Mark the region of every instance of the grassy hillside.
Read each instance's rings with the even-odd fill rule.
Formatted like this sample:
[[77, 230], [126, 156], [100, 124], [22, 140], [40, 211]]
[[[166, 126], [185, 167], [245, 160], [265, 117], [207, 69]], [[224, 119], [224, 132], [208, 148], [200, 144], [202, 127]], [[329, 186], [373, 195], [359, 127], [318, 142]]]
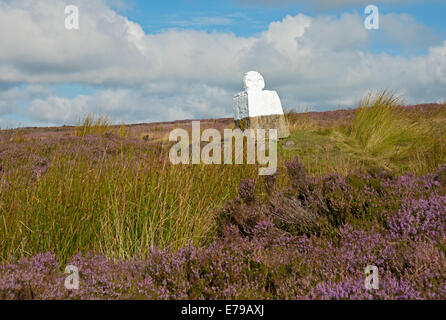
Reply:
[[[191, 130], [190, 121], [122, 126], [111, 126], [106, 118], [87, 117], [78, 127], [32, 128], [1, 131], [0, 140], [0, 299], [365, 299], [446, 299], [446, 164], [445, 136], [446, 120], [446, 105], [403, 106], [395, 96], [383, 93], [366, 97], [356, 109], [319, 113], [286, 113], [292, 136], [279, 142], [279, 168], [275, 176], [259, 177], [257, 165], [172, 165], [167, 157], [172, 143], [168, 141], [169, 132], [177, 127]], [[64, 288], [64, 268], [69, 263], [80, 269], [80, 289], [71, 291]], [[377, 266], [380, 278], [379, 290], [369, 290], [364, 287], [364, 269], [369, 265]], [[202, 120], [201, 127], [222, 129], [234, 127], [231, 119]]]
[[[81, 251], [96, 251], [115, 258], [144, 257], [152, 247], [180, 248], [191, 242], [196, 245], [211, 242], [215, 236], [215, 215], [225, 202], [236, 195], [241, 179], [257, 179], [257, 166], [247, 165], [171, 165], [168, 159], [169, 146], [168, 135], [173, 128], [181, 127], [190, 130], [190, 121], [144, 125], [110, 126], [106, 119], [88, 117], [78, 127], [14, 129], [1, 132], [0, 157], [0, 256], [2, 260], [50, 251], [66, 259]], [[402, 108], [395, 96], [384, 94], [364, 99], [356, 110], [345, 110], [321, 113], [287, 113], [292, 136], [279, 143], [279, 171], [284, 172], [285, 162], [298, 157], [312, 177], [322, 177], [332, 173], [345, 176], [350, 173], [371, 168], [381, 168], [400, 174], [411, 172], [420, 175], [433, 170], [446, 161], [445, 139], [446, 105], [430, 105]], [[215, 127], [221, 129], [234, 127], [230, 119], [202, 121], [202, 128]], [[284, 187], [289, 184], [288, 176], [281, 175], [279, 184]]]

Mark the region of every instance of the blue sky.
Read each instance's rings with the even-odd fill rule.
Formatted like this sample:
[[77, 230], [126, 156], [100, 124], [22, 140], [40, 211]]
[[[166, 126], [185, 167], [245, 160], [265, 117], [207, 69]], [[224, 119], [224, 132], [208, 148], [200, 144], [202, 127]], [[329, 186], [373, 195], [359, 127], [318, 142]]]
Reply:
[[[170, 28], [193, 28], [210, 32], [215, 31], [232, 32], [241, 36], [249, 36], [264, 31], [270, 22], [280, 20], [287, 15], [295, 15], [299, 13], [312, 16], [322, 14], [338, 15], [347, 12], [356, 11], [363, 14], [365, 6], [360, 4], [356, 5], [346, 5], [341, 8], [317, 9], [302, 3], [303, 1], [270, 5], [256, 3], [242, 4], [237, 1], [231, 1], [175, 0], [157, 1], [131, 0], [124, 5], [113, 6], [119, 12], [140, 23], [147, 33], [157, 32]], [[417, 21], [426, 25], [444, 36], [446, 29], [446, 4], [440, 1], [432, 2], [422, 2], [391, 4], [382, 3], [378, 5], [381, 13], [407, 13], [415, 17]], [[196, 25], [191, 19], [200, 18], [215, 18], [215, 24], [205, 24], [206, 21], [195, 21]], [[374, 0], [369, 3], [374, 4]]]
[[[230, 32], [240, 36], [249, 37], [260, 33], [266, 30], [272, 21], [279, 21], [288, 15], [296, 15], [300, 13], [311, 16], [324, 15], [339, 16], [347, 12], [355, 12], [365, 17], [367, 16], [364, 12], [365, 4], [349, 4], [334, 8], [313, 7], [306, 1], [291, 1], [270, 5], [257, 1], [249, 3], [241, 3], [233, 0], [225, 1], [182, 0], [153, 1], [133, 0], [114, 2], [118, 5], [111, 5], [119, 12], [140, 24], [146, 33], [159, 33], [171, 28], [201, 30], [208, 32]], [[372, 39], [368, 49], [375, 53], [386, 52], [390, 54], [407, 56], [424, 54], [429, 50], [428, 45], [439, 43], [446, 38], [446, 3], [438, 1], [424, 3], [419, 1], [403, 3], [388, 3], [384, 1], [378, 5], [380, 13], [403, 13], [411, 15], [417, 22], [426, 26], [432, 32], [431, 37], [428, 41], [415, 41], [408, 45], [400, 45], [389, 42], [381, 36], [382, 30], [374, 31]], [[376, 3], [370, 0], [370, 4]]]
[[[241, 87], [241, 75], [250, 69], [259, 70], [265, 77], [268, 89], [277, 90], [286, 109], [302, 109], [325, 110], [352, 106], [369, 90], [390, 89], [401, 93], [408, 103], [446, 101], [446, 3], [439, 1], [413, 1], [317, 0], [312, 2], [295, 0], [263, 1], [243, 0], [217, 1], [185, 0], [172, 1], [112, 0], [40, 0], [0, 0], [0, 28], [11, 31], [0, 35], [0, 127], [61, 125], [73, 123], [79, 117], [90, 112], [109, 116], [114, 121], [127, 123], [230, 116], [232, 111], [232, 97]], [[69, 4], [76, 4], [80, 10], [81, 29], [76, 32], [63, 29], [63, 8]], [[366, 17], [363, 9], [369, 4], [376, 4], [380, 11], [380, 30], [364, 30], [363, 21]]]

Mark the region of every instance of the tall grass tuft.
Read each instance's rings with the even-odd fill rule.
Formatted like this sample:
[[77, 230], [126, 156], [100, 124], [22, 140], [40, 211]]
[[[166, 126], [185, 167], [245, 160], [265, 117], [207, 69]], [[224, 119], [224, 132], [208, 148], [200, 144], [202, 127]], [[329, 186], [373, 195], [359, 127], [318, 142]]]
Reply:
[[442, 108], [429, 112], [420, 107], [415, 109], [403, 106], [401, 99], [394, 94], [386, 91], [375, 93], [370, 93], [359, 103], [350, 131], [350, 137], [356, 140], [365, 152], [376, 158], [386, 159], [398, 163], [404, 163], [404, 167], [420, 174], [433, 170], [446, 160], [446, 148], [444, 143], [446, 136], [446, 109]]
[[79, 121], [77, 128], [76, 126], [75, 135], [77, 136], [84, 137], [82, 136], [93, 134], [103, 134], [107, 132], [112, 122], [105, 116], [96, 116], [93, 114], [89, 114]]
[[416, 173], [425, 173], [433, 170], [446, 162], [446, 108], [442, 108], [430, 115], [425, 116], [423, 111], [419, 111], [414, 115], [417, 119], [421, 134], [419, 138], [409, 151], [408, 156], [410, 160], [410, 169]]
[[394, 94], [386, 91], [375, 93], [370, 93], [360, 102], [356, 111], [351, 129], [350, 136], [358, 141], [361, 147], [366, 151], [374, 155], [385, 152], [398, 146], [402, 147], [411, 142], [415, 137], [417, 133], [413, 121], [405, 116], [400, 98]]
[[213, 239], [215, 227], [214, 212], [236, 194], [239, 181], [243, 178], [256, 177], [258, 167], [246, 165], [231, 166], [207, 165], [171, 165], [165, 153], [161, 153], [152, 145], [122, 138], [116, 135], [87, 135], [83, 137], [63, 137], [47, 140], [18, 143], [12, 142], [4, 150], [0, 147], [0, 165], [4, 166], [0, 173], [0, 260], [6, 260], [12, 257], [22, 257], [49, 251], [54, 252], [65, 260], [80, 252], [99, 252], [109, 257], [124, 259], [137, 256], [144, 257], [153, 247], [179, 249], [191, 243], [199, 246]]

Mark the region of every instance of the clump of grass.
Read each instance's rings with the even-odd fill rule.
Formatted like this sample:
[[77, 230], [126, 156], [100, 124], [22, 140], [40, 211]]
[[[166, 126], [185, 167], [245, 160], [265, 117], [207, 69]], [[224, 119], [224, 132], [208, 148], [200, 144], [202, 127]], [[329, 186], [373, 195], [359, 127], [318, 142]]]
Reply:
[[405, 116], [401, 99], [394, 94], [386, 91], [376, 93], [369, 93], [359, 104], [351, 128], [350, 137], [356, 139], [364, 150], [374, 155], [382, 154], [391, 149], [395, 150], [395, 146], [403, 147], [409, 145], [414, 141], [418, 133], [413, 121]]
[[[65, 260], [80, 252], [101, 252], [109, 257], [125, 259], [136, 256], [144, 257], [153, 247], [179, 249], [191, 243], [198, 245], [213, 240], [215, 225], [214, 213], [228, 199], [235, 195], [239, 182], [242, 178], [256, 177], [258, 167], [246, 165], [230, 166], [208, 165], [171, 165], [167, 158], [168, 150], [160, 154], [146, 144], [124, 139], [116, 135], [110, 136], [88, 135], [84, 137], [63, 137], [50, 141], [41, 141], [14, 143], [2, 153], [0, 147], [0, 160], [4, 154], [5, 165], [0, 177], [0, 259], [5, 261], [10, 257], [21, 257], [52, 250]], [[47, 145], [54, 146], [45, 154], [41, 154]], [[16, 155], [23, 155], [24, 160], [18, 164]]]
[[102, 134], [106, 133], [111, 125], [111, 122], [108, 117], [104, 116], [96, 116], [93, 114], [89, 114], [80, 120], [78, 125], [75, 131], [75, 135], [82, 137], [86, 135], [97, 134]]
[[425, 173], [431, 171], [440, 165], [446, 163], [446, 108], [441, 108], [432, 115], [426, 118], [419, 112], [413, 116], [418, 119], [419, 126], [423, 126], [422, 135], [409, 151], [408, 157], [410, 160], [409, 169], [417, 173]]
[[349, 137], [354, 139], [367, 154], [401, 171], [410, 170], [418, 174], [425, 173], [436, 168], [446, 160], [446, 149], [444, 143], [446, 135], [445, 125], [446, 121], [446, 108], [441, 108], [432, 112], [419, 108], [415, 109], [404, 107], [400, 97], [386, 91], [368, 94], [359, 104], [349, 132]]

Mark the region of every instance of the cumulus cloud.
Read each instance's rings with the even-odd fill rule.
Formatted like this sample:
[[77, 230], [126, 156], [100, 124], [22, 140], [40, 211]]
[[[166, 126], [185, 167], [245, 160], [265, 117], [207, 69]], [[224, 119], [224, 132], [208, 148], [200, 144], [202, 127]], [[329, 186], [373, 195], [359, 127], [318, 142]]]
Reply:
[[[0, 3], [0, 29], [8, 31], [0, 33], [0, 115], [15, 112], [6, 105], [13, 105], [18, 84], [44, 87], [48, 85], [76, 83], [96, 87], [95, 94], [82, 95], [69, 99], [51, 93], [33, 97], [23, 114], [34, 122], [57, 125], [72, 122], [83, 114], [91, 112], [107, 115], [118, 121], [135, 122], [230, 116], [232, 112], [232, 95], [241, 89], [242, 73], [252, 69], [261, 72], [265, 77], [268, 89], [277, 89], [286, 109], [304, 106], [344, 106], [353, 104], [370, 89], [388, 88], [401, 91], [410, 102], [433, 101], [445, 97], [444, 88], [446, 84], [446, 42], [434, 44], [424, 56], [393, 56], [388, 54], [371, 52], [370, 45], [374, 32], [364, 29], [362, 15], [347, 13], [337, 17], [324, 15], [311, 17], [300, 14], [272, 22], [263, 33], [250, 37], [242, 37], [229, 33], [174, 29], [155, 34], [147, 34], [141, 26], [110, 9], [104, 0], [71, 0], [80, 8], [80, 30], [70, 32], [64, 28], [64, 1], [39, 0], [13, 0]], [[381, 36], [398, 45], [407, 45], [413, 37], [428, 39], [431, 31], [405, 14], [381, 15], [384, 27], [380, 29]]]
[[33, 120], [50, 125], [56, 125], [61, 123], [68, 124], [76, 123], [80, 118], [90, 113], [111, 116], [116, 123], [144, 122], [189, 119], [196, 117], [205, 118], [230, 116], [224, 108], [218, 109], [214, 105], [224, 105], [226, 97], [232, 94], [224, 90], [203, 85], [185, 87], [183, 93], [174, 95], [154, 94], [150, 93], [150, 89], [145, 88], [133, 89], [109, 89], [101, 90], [92, 95], [80, 95], [72, 99], [63, 98], [52, 95], [48, 97], [36, 99], [31, 102], [28, 110]]
[[22, 87], [10, 84], [10, 85], [2, 84], [0, 81], [0, 116], [10, 115], [15, 113], [21, 108], [22, 104], [21, 102], [31, 101], [35, 99], [47, 97], [51, 93], [46, 86], [38, 85], [30, 85], [26, 87], [22, 88]]
[[433, 45], [441, 40], [437, 34], [427, 26], [417, 22], [414, 17], [408, 14], [398, 14], [391, 13], [387, 14], [381, 15], [380, 22], [380, 26], [381, 30], [385, 30], [385, 32], [377, 32], [377, 36], [376, 39], [388, 44], [397, 44], [401, 46], [405, 49], [412, 48], [423, 48]]

